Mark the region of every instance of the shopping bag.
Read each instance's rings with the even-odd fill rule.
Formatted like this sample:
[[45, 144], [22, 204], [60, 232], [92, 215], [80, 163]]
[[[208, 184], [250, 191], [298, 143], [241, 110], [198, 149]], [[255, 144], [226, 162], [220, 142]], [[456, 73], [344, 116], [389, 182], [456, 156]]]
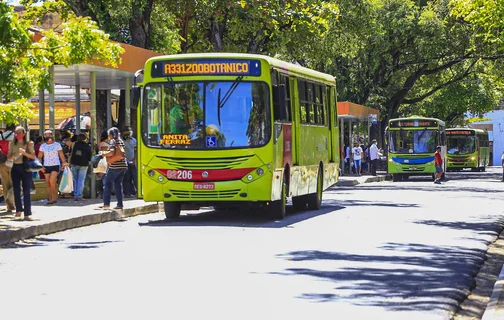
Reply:
[[70, 168], [66, 167], [65, 167], [60, 181], [59, 190], [61, 193], [68, 194], [73, 192], [73, 177]]
[[93, 172], [96, 174], [104, 174], [107, 172], [108, 166], [107, 160], [106, 158], [102, 158], [98, 163], [95, 169], [93, 169]]

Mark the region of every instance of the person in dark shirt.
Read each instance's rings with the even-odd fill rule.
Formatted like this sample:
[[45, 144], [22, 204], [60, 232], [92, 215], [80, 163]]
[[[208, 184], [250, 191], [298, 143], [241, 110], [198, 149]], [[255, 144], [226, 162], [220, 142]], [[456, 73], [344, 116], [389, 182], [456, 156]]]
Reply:
[[83, 194], [84, 186], [89, 163], [91, 159], [92, 153], [90, 145], [86, 142], [87, 140], [87, 135], [84, 133], [79, 133], [77, 140], [72, 146], [69, 159], [70, 161], [73, 178], [74, 188], [74, 201], [84, 201]]

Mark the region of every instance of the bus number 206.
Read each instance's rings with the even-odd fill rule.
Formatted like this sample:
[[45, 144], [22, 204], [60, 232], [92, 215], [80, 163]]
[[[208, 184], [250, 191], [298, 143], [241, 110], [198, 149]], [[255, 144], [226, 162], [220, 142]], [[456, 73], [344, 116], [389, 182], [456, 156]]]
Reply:
[[192, 171], [188, 170], [168, 170], [167, 174], [167, 178], [171, 180], [190, 180], [193, 178], [193, 174]]

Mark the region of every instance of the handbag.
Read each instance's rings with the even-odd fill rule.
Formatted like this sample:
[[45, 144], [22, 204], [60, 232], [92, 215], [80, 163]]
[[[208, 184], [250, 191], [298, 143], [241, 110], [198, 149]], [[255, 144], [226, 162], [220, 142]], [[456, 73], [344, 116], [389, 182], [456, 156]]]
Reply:
[[108, 164], [112, 164], [114, 163], [122, 160], [125, 159], [125, 153], [124, 148], [118, 145], [116, 141], [116, 144], [114, 148], [114, 152], [112, 156], [106, 158]]
[[23, 157], [23, 163], [26, 171], [31, 172], [36, 172], [40, 171], [43, 167], [43, 166], [38, 158], [36, 158], [32, 160], [25, 157]]

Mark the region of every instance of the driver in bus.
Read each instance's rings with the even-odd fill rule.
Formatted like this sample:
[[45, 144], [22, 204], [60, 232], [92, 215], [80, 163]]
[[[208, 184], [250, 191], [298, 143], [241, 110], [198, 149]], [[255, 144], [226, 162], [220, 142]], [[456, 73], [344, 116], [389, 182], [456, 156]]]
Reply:
[[179, 94], [178, 104], [175, 104], [171, 109], [169, 113], [170, 117], [169, 124], [170, 122], [170, 134], [188, 134], [190, 126], [189, 127], [188, 110], [188, 98], [186, 92], [182, 91]]

